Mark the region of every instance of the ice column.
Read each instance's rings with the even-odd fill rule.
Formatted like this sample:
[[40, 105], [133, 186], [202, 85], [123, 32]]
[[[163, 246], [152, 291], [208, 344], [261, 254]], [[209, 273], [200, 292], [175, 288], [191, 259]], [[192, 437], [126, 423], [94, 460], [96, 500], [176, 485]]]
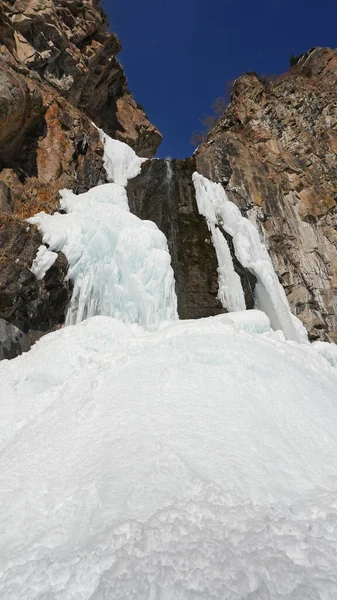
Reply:
[[[299, 321], [291, 312], [287, 298], [275, 272], [272, 262], [266, 249], [261, 242], [258, 231], [250, 221], [241, 215], [240, 211], [236, 205], [228, 200], [226, 193], [221, 185], [210, 181], [198, 173], [193, 173], [193, 179], [199, 212], [206, 217], [216, 251], [219, 255], [220, 238], [224, 239], [217, 225], [221, 225], [226, 232], [232, 237], [236, 257], [243, 266], [256, 276], [257, 280], [255, 291], [256, 306], [267, 314], [271, 322], [273, 329], [283, 331], [287, 339], [302, 342], [306, 341], [307, 337], [304, 328]], [[229, 286], [232, 275], [233, 265], [224, 265], [224, 272], [228, 267], [228, 273], [224, 275]], [[221, 280], [219, 276], [219, 283], [221, 288]], [[219, 261], [219, 272], [221, 267]]]
[[128, 179], [138, 174], [143, 159], [139, 158], [130, 147], [123, 143], [110, 138], [101, 132], [104, 143], [104, 162], [108, 177], [113, 182], [95, 187], [83, 194], [75, 195], [69, 190], [61, 190], [61, 208], [67, 213], [50, 215], [40, 213], [29, 220], [38, 226], [43, 235], [43, 241], [53, 251], [61, 251], [66, 255], [69, 265], [69, 277], [73, 282], [74, 288], [65, 324], [75, 324], [90, 316], [99, 315], [111, 316], [127, 323], [137, 323], [150, 330], [154, 329], [163, 321], [177, 318], [177, 303], [173, 270], [165, 236], [154, 223], [142, 220], [130, 213], [125, 186]]

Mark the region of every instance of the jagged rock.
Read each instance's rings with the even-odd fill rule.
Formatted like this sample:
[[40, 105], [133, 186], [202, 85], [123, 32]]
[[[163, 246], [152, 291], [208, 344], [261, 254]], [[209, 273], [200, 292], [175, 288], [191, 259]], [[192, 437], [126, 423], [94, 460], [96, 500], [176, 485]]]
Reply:
[[23, 77], [6, 67], [0, 61], [0, 121], [1, 125], [0, 130], [0, 163], [9, 164], [22, 144], [25, 136], [36, 120], [42, 114], [42, 97], [37, 88], [30, 87]]
[[158, 130], [154, 131], [152, 126], [145, 122], [143, 116], [143, 109], [139, 107], [131, 95], [126, 94], [117, 100], [117, 120], [121, 127], [116, 136], [119, 140], [124, 142], [133, 148], [139, 156], [149, 158], [153, 156], [154, 152], [154, 146], [158, 147], [161, 141], [161, 135]]
[[29, 350], [31, 346], [31, 341], [28, 334], [24, 333], [17, 327], [0, 318], [0, 360], [7, 359], [11, 359]]
[[52, 213], [58, 206], [58, 191], [66, 186], [76, 191], [86, 191], [91, 187], [105, 181], [106, 174], [103, 165], [103, 148], [97, 129], [88, 118], [47, 86], [30, 79], [7, 65], [3, 65], [0, 58], [0, 180], [3, 180], [3, 172], [11, 170], [15, 176], [9, 185], [13, 199], [13, 212], [23, 217], [28, 217], [42, 209]]
[[301, 58], [293, 69], [276, 79], [260, 78], [254, 74], [242, 76], [235, 83], [230, 104], [216, 126], [209, 134], [207, 143], [202, 144], [196, 152], [197, 170], [205, 176], [224, 185], [229, 196], [257, 226], [267, 246], [280, 280], [284, 287], [292, 308], [307, 328], [311, 339], [337, 340], [337, 306], [336, 302], [337, 282], [337, 160], [337, 51], [323, 48], [315, 48]]
[[[205, 218], [198, 213], [194, 187], [192, 181], [192, 175], [196, 168], [195, 160], [190, 158], [185, 160], [153, 160], [145, 162], [139, 175], [128, 182], [127, 188], [130, 210], [140, 218], [154, 221], [167, 238], [175, 277], [179, 317], [183, 319], [205, 317], [226, 312], [217, 298], [218, 290], [217, 259]], [[247, 308], [253, 308], [253, 298], [252, 293], [256, 280], [236, 261], [246, 296]]]
[[150, 157], [154, 155], [162, 139], [161, 134], [149, 121], [143, 109], [133, 101], [127, 86], [125, 74], [117, 58], [121, 45], [116, 35], [108, 32], [107, 20], [96, 0], [50, 1], [15, 0], [10, 2], [0, 1], [0, 18], [2, 22], [0, 29], [0, 53], [12, 66], [27, 77], [46, 82], [73, 105], [79, 108], [98, 125], [103, 127], [108, 134], [122, 140], [127, 139], [129, 144], [142, 156]]
[[12, 213], [12, 204], [11, 191], [9, 187], [5, 182], [0, 180], [0, 213], [3, 213], [8, 214]]
[[[25, 344], [45, 332], [49, 331], [63, 323], [66, 307], [71, 297], [71, 285], [66, 279], [68, 267], [65, 256], [60, 252], [55, 263], [47, 272], [42, 280], [38, 281], [30, 269], [38, 248], [42, 242], [41, 236], [36, 227], [12, 215], [0, 215], [0, 318], [19, 329], [22, 333], [28, 336], [25, 340]], [[0, 338], [5, 348], [6, 340]], [[12, 331], [6, 325], [6, 332]]]

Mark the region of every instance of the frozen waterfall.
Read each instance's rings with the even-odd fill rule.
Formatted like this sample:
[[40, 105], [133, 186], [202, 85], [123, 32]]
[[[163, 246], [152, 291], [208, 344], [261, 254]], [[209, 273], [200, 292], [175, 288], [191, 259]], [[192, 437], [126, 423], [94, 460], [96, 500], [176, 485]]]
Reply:
[[261, 241], [257, 230], [249, 220], [242, 216], [238, 207], [229, 200], [224, 189], [219, 183], [215, 183], [195, 172], [193, 177], [199, 213], [205, 216], [211, 233], [218, 260], [219, 284], [219, 297], [229, 310], [241, 310], [244, 299], [240, 281], [234, 270], [227, 243], [220, 229], [219, 225], [232, 237], [236, 256], [242, 266], [246, 268], [257, 277], [255, 292], [255, 298], [256, 306], [267, 314], [274, 330], [282, 330], [287, 339], [303, 343], [307, 341], [307, 334], [301, 322], [292, 314], [283, 288], [279, 281], [268, 253]]
[[[53, 252], [61, 251], [66, 255], [69, 265], [69, 277], [73, 282], [74, 288], [66, 319], [66, 325], [75, 324], [91, 316], [100, 315], [110, 316], [127, 323], [137, 323], [150, 330], [156, 328], [160, 322], [177, 318], [177, 304], [173, 272], [165, 236], [154, 223], [142, 220], [129, 212], [127, 196], [124, 188], [128, 179], [138, 175], [142, 161], [130, 147], [123, 143], [112, 139], [101, 131], [105, 146], [104, 163], [110, 183], [94, 187], [86, 193], [76, 195], [68, 190], [62, 190], [60, 205], [66, 214], [57, 213], [52, 216], [41, 212], [29, 220], [38, 226], [43, 235], [43, 241]], [[47, 253], [40, 250], [34, 262], [34, 271], [39, 274], [45, 266]]]

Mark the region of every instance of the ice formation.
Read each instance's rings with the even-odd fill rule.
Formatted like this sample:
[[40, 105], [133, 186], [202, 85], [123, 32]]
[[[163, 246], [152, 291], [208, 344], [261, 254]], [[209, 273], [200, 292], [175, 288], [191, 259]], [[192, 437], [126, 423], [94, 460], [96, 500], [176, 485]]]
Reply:
[[[141, 220], [129, 212], [127, 196], [124, 186], [128, 179], [137, 174], [142, 160], [126, 144], [113, 140], [105, 135], [105, 162], [108, 175], [114, 182], [95, 187], [86, 193], [76, 195], [68, 190], [61, 191], [61, 208], [67, 213], [50, 215], [41, 212], [29, 220], [38, 226], [43, 235], [43, 241], [53, 251], [61, 251], [66, 255], [69, 265], [68, 275], [75, 285], [65, 324], [74, 324], [94, 315], [105, 315], [114, 317], [128, 323], [138, 323], [149, 329], [155, 329], [161, 321], [177, 318], [177, 304], [174, 285], [174, 279], [166, 239], [153, 222]], [[42, 261], [39, 253], [31, 268], [40, 274]]]
[[47, 249], [47, 247], [41, 244], [38, 249], [36, 257], [33, 262], [31, 269], [32, 272], [36, 277], [39, 280], [43, 279], [46, 273], [49, 269], [55, 262], [57, 260], [58, 254]]
[[[238, 207], [228, 200], [226, 193], [221, 185], [210, 181], [198, 173], [193, 173], [193, 179], [199, 212], [206, 217], [218, 258], [219, 264], [219, 297], [223, 296], [229, 309], [226, 293], [221, 291], [224, 286], [222, 281], [223, 273], [222, 266], [224, 262], [219, 260], [219, 255], [224, 254], [222, 249], [227, 243], [219, 228], [219, 224], [232, 237], [236, 256], [241, 264], [257, 277], [257, 283], [255, 289], [256, 306], [265, 312], [269, 317], [274, 330], [282, 330], [288, 339], [302, 342], [307, 341], [306, 332], [297, 318], [291, 314], [289, 304], [282, 286], [279, 282], [268, 253], [261, 241], [257, 230], [251, 222], [242, 216]], [[232, 258], [227, 256], [227, 261], [224, 271], [233, 274], [228, 262]], [[237, 281], [235, 298], [240, 298], [240, 287]], [[237, 302], [236, 308], [230, 310], [239, 309], [241, 301]]]
[[43, 337], [26, 355], [0, 363], [1, 394], [0, 415], [0, 596], [4, 600], [146, 600], [158, 598], [232, 600], [329, 600], [337, 597], [336, 551], [337, 547], [337, 369], [310, 346], [289, 342], [271, 330], [266, 315], [255, 310], [192, 321], [174, 321], [151, 333], [108, 317], [96, 317]]
[[100, 139], [104, 145], [104, 165], [107, 175], [109, 181], [117, 184], [123, 187], [126, 186], [128, 180], [140, 174], [141, 164], [148, 159], [138, 157], [134, 151], [126, 144], [117, 140], [113, 139], [100, 129], [99, 130]]
[[231, 311], [241, 311], [246, 309], [245, 298], [239, 275], [235, 271], [229, 247], [225, 238], [219, 228], [212, 223], [209, 224], [212, 240], [215, 249], [218, 262], [218, 280], [219, 284], [218, 297], [224, 307]]

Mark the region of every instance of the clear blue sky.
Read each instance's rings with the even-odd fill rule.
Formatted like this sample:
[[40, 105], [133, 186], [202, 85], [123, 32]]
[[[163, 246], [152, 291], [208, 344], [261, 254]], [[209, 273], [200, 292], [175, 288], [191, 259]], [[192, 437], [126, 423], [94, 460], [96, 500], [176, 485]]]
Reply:
[[162, 132], [164, 139], [158, 151], [158, 157], [185, 157], [191, 155], [192, 148], [189, 142], [192, 132], [201, 128], [198, 118], [209, 111], [209, 107], [216, 98], [225, 94], [226, 82], [249, 70], [264, 74], [278, 74], [287, 70], [290, 55], [304, 52], [314, 45], [337, 47], [336, 25], [337, 21], [337, 0], [269, 0], [206, 0], [103, 0], [103, 5], [110, 18], [110, 26], [120, 37], [123, 47], [119, 58], [125, 69], [130, 89], [139, 103], [143, 105], [150, 119]]

